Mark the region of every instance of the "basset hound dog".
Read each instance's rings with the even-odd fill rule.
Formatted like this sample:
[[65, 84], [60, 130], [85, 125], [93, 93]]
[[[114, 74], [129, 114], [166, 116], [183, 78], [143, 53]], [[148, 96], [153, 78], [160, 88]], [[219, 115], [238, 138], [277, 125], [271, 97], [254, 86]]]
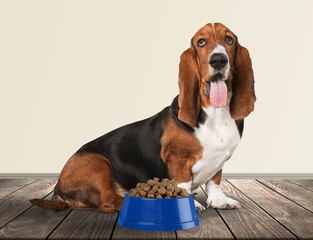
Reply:
[[[209, 23], [200, 29], [191, 39], [191, 46], [180, 56], [179, 71], [179, 94], [170, 105], [152, 117], [116, 129], [82, 146], [68, 161], [61, 172], [51, 200], [35, 199], [30, 200], [33, 204], [50, 209], [59, 210], [66, 208], [97, 208], [102, 212], [119, 211], [122, 205], [124, 194], [131, 188], [135, 187], [138, 182], [144, 182], [155, 177], [174, 179], [190, 193], [204, 184], [208, 195], [207, 206], [220, 209], [227, 208], [240, 208], [239, 202], [226, 196], [220, 186], [223, 164], [231, 157], [241, 138], [244, 125], [244, 119], [253, 111], [256, 98], [254, 88], [254, 78], [251, 60], [247, 49], [239, 44], [236, 35], [221, 23]], [[197, 209], [203, 210], [204, 206], [195, 201]]]

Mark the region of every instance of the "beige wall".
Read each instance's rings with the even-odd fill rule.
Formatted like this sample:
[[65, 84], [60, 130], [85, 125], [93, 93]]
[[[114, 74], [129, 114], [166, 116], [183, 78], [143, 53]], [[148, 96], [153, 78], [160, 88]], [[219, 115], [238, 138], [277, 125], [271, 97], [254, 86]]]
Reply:
[[254, 64], [257, 98], [256, 111], [246, 119], [244, 136], [232, 159], [226, 163], [225, 173], [313, 173], [312, 142], [313, 131], [312, 98], [313, 81], [312, 72], [313, 40], [313, 1], [304, 0], [226, 1], [183, 1], [179, 0], [165, 1], [134, 0], [130, 1], [41, 1], [0, 1], [0, 110], [0, 173], [58, 173], [70, 155], [86, 142], [122, 125], [151, 116], [169, 104], [178, 92], [177, 81], [179, 55], [187, 48], [194, 33], [207, 22], [222, 22], [238, 35], [241, 44], [249, 49]]

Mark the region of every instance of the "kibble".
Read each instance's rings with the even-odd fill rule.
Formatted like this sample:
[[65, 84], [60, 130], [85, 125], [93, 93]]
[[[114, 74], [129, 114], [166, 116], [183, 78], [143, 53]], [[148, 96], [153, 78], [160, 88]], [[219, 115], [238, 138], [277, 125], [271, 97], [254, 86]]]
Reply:
[[147, 184], [143, 186], [142, 189], [142, 190], [146, 192], [150, 191], [151, 187], [149, 184]]
[[177, 182], [174, 180], [170, 180], [166, 178], [165, 178], [160, 181], [160, 179], [155, 177], [156, 178], [150, 179], [146, 182], [148, 183], [138, 183], [135, 188], [132, 188], [129, 192], [129, 196], [147, 198], [159, 198], [157, 199], [166, 198], [175, 198], [188, 197], [189, 195], [186, 189], [181, 188], [177, 186]]
[[147, 182], [150, 186], [154, 186], [155, 185], [155, 181], [150, 179], [150, 180], [147, 181]]

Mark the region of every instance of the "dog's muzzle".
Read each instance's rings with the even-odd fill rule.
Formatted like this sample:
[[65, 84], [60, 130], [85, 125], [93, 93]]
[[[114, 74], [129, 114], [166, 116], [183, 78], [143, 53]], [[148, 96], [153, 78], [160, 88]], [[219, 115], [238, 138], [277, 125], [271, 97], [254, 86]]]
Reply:
[[209, 61], [209, 65], [210, 63], [211, 67], [218, 71], [223, 69], [228, 63], [228, 59], [226, 55], [223, 53], [215, 53], [210, 57]]

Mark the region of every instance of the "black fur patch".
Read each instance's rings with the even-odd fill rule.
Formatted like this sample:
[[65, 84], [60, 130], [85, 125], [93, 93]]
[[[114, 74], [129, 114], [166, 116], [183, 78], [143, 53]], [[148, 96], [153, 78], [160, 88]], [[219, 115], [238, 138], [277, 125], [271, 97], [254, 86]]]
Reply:
[[173, 101], [170, 107], [171, 109], [171, 114], [173, 118], [178, 125], [179, 126], [183, 129], [189, 132], [193, 133], [194, 131], [194, 129], [190, 126], [184, 122], [179, 120], [178, 117], [179, 106], [178, 105], [178, 96], [176, 96]]
[[160, 157], [161, 145], [160, 140], [163, 133], [163, 129], [170, 116], [170, 107], [167, 107], [159, 113], [147, 119], [140, 121], [121, 127], [106, 134], [86, 144], [79, 149], [78, 152], [94, 152], [104, 155], [111, 163], [113, 170], [114, 179], [124, 188], [128, 190], [134, 187], [139, 182], [144, 182], [154, 177], [165, 178], [169, 178], [167, 166]]
[[243, 119], [241, 120], [236, 120], [235, 122], [237, 126], [238, 131], [240, 135], [241, 138], [243, 133], [244, 127], [244, 120]]

